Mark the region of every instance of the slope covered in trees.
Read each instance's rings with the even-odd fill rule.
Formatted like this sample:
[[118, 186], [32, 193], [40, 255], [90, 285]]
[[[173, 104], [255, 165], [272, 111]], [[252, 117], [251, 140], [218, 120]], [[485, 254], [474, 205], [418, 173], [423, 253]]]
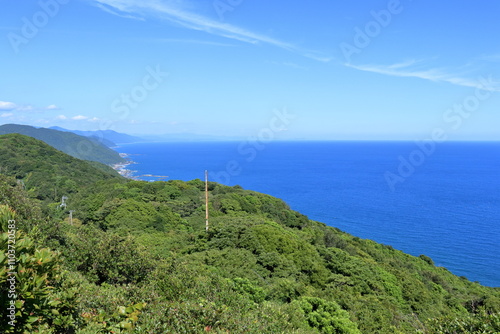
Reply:
[[16, 134], [0, 135], [0, 169], [2, 174], [12, 176], [19, 180], [32, 196], [47, 203], [60, 201], [62, 196], [69, 196], [75, 193], [83, 186], [102, 180], [113, 178], [121, 178], [118, 173], [110, 167], [94, 162], [83, 161], [72, 157], [57, 150], [43, 142], [27, 136]]
[[0, 135], [16, 133], [28, 136], [40, 140], [57, 149], [67, 154], [79, 159], [99, 162], [107, 165], [125, 162], [124, 159], [115, 151], [104, 145], [96, 138], [90, 138], [82, 136], [69, 132], [58, 131], [53, 129], [41, 128], [36, 128], [31, 126], [11, 124], [0, 125]]
[[[24, 289], [19, 295], [19, 319], [26, 333], [159, 333], [492, 333], [500, 331], [500, 291], [455, 276], [444, 268], [436, 267], [428, 256], [414, 257], [372, 241], [360, 239], [318, 222], [290, 209], [283, 201], [264, 194], [213, 183], [209, 184], [210, 229], [205, 233], [204, 183], [199, 180], [188, 181], [148, 182], [102, 177], [94, 170], [94, 177], [76, 169], [68, 178], [79, 185], [66, 209], [43, 202], [41, 207], [30, 199], [29, 186], [24, 190], [14, 178], [0, 174], [0, 217], [2, 221], [2, 239], [6, 234], [5, 222], [15, 215], [19, 228], [19, 240], [26, 240], [26, 253], [41, 261], [24, 259], [27, 274], [19, 278]], [[0, 316], [5, 317], [6, 294], [2, 289]], [[24, 161], [26, 170], [38, 167], [28, 155]], [[47, 187], [46, 179], [40, 179], [32, 187]], [[29, 275], [38, 279], [39, 285], [30, 284]], [[7, 279], [7, 274], [0, 270], [0, 283]], [[13, 330], [2, 323], [1, 331], [7, 333]], [[68, 220], [68, 210], [74, 210], [73, 221]], [[35, 150], [36, 143], [22, 142]], [[53, 165], [61, 167], [63, 162], [55, 159]]]

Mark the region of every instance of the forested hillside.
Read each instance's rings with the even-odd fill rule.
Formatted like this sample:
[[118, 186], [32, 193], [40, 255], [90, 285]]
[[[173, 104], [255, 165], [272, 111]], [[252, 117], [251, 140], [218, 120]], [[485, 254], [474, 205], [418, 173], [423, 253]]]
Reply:
[[[1, 333], [37, 333], [353, 333], [498, 333], [500, 329], [500, 290], [483, 286], [452, 274], [444, 268], [438, 267], [426, 256], [414, 257], [372, 241], [360, 239], [318, 222], [290, 209], [283, 201], [261, 193], [209, 182], [210, 230], [205, 231], [204, 181], [188, 181], [149, 182], [128, 180], [93, 169], [85, 162], [56, 154], [54, 150], [24, 136], [12, 136], [0, 141], [0, 152], [11, 152], [12, 160], [7, 164], [21, 170], [14, 173], [10, 167], [0, 173], [0, 192], [1, 248], [7, 249], [9, 219], [17, 222], [17, 245], [24, 255], [19, 259], [18, 270], [17, 332], [4, 321], [0, 325]], [[55, 175], [64, 175], [65, 181], [76, 186], [59, 190], [59, 194], [72, 191], [66, 208], [60, 208], [57, 197], [40, 197], [40, 189], [53, 189]], [[0, 316], [5, 320], [8, 310], [7, 271], [0, 268]], [[43, 148], [52, 169], [36, 158]], [[27, 178], [37, 173], [47, 173], [47, 177]], [[5, 268], [8, 260], [0, 257], [1, 268]]]
[[120, 178], [119, 174], [110, 167], [94, 162], [80, 160], [63, 153], [43, 142], [30, 137], [17, 134], [0, 135], [0, 170], [2, 174], [15, 177], [27, 190], [32, 197], [43, 201], [48, 205], [54, 202], [60, 201], [62, 196], [69, 196], [77, 192], [82, 185], [88, 185], [100, 180], [115, 178]]
[[124, 159], [115, 151], [101, 143], [98, 138], [90, 138], [82, 136], [69, 132], [58, 131], [53, 129], [41, 128], [36, 128], [31, 126], [12, 124], [0, 125], [0, 135], [17, 133], [35, 138], [44, 142], [60, 151], [79, 159], [93, 161], [108, 165], [120, 163], [124, 163]]

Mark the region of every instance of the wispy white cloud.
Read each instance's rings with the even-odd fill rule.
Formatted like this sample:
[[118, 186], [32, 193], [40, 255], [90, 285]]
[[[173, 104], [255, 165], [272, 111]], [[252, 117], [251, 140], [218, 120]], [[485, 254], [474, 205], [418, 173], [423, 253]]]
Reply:
[[491, 62], [500, 62], [500, 53], [496, 54], [494, 54], [484, 55], [479, 58], [481, 60]]
[[132, 19], [143, 21], [145, 20], [143, 18], [132, 15], [126, 15], [118, 13], [117, 12], [112, 10], [108, 7], [101, 4], [96, 4], [97, 7], [104, 11], [109, 13], [123, 18]]
[[189, 44], [206, 45], [217, 46], [230, 47], [234, 47], [235, 45], [236, 44], [222, 43], [217, 42], [200, 40], [184, 39], [174, 39], [166, 38], [164, 39], [154, 39], [150, 40], [153, 42], [164, 43], [170, 43]]
[[388, 65], [355, 65], [348, 63], [343, 64], [346, 66], [357, 70], [376, 73], [384, 75], [399, 77], [410, 77], [433, 81], [434, 82], [443, 82], [459, 86], [486, 89], [491, 91], [500, 92], [500, 82], [492, 80], [490, 77], [488, 88], [478, 79], [481, 77], [473, 78], [463, 77], [445, 69], [431, 68], [425, 68], [425, 64], [420, 60], [410, 60], [405, 62]]
[[57, 105], [53, 104], [51, 105], [50, 105], [46, 107], [45, 106], [45, 110], [60, 110], [60, 109]]
[[3, 118], [10, 117], [14, 115], [13, 113], [2, 113], [0, 116], [1, 117]]
[[118, 15], [129, 15], [133, 18], [142, 18], [150, 16], [154, 16], [189, 29], [207, 32], [207, 33], [243, 42], [254, 44], [268, 44], [322, 62], [329, 62], [332, 58], [315, 51], [305, 49], [288, 42], [284, 41], [229, 24], [217, 21], [195, 13], [191, 11], [186, 10], [185, 2], [176, 1], [146, 0], [89, 0], [100, 8]]
[[15, 103], [11, 102], [4, 101], [0, 101], [0, 111], [9, 111], [13, 110], [17, 108], [17, 105]]
[[0, 111], [10, 111], [30, 113], [38, 113], [46, 111], [59, 110], [60, 108], [54, 104], [52, 104], [46, 107], [42, 108], [36, 107], [30, 104], [20, 104], [12, 102], [4, 101], [0, 101]]
[[83, 115], [78, 115], [70, 117], [63, 114], [60, 114], [54, 118], [54, 120], [59, 121], [65, 121], [69, 122], [74, 121], [78, 121], [97, 122], [101, 120], [102, 119], [95, 117], [91, 117]]
[[21, 112], [36, 112], [40, 110], [35, 109], [35, 107], [31, 105], [22, 105], [20, 106], [16, 106], [18, 107], [14, 110]]

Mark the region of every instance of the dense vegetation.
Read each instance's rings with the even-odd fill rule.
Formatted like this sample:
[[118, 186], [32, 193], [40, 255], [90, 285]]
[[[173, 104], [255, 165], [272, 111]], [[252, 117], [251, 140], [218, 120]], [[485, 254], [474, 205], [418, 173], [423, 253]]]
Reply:
[[[94, 169], [94, 177], [85, 173], [88, 163], [76, 160], [72, 162], [74, 174], [66, 176], [78, 185], [63, 209], [55, 202], [40, 200], [33, 189], [51, 187], [49, 178], [25, 183], [25, 190], [19, 181], [27, 174], [0, 175], [0, 220], [2, 228], [0, 246], [6, 249], [8, 219], [15, 219], [18, 225], [17, 242], [23, 254], [18, 265], [24, 268], [18, 275], [17, 330], [21, 328], [27, 333], [364, 333], [496, 333], [500, 331], [500, 291], [455, 276], [445, 269], [438, 267], [426, 256], [414, 257], [375, 242], [354, 237], [293, 211], [282, 201], [267, 195], [214, 183], [209, 184], [210, 229], [205, 231], [204, 183], [199, 180], [188, 181], [146, 182], [106, 176]], [[4, 319], [8, 312], [6, 259], [0, 257], [0, 316]], [[8, 144], [36, 149], [40, 144], [20, 136]], [[36, 157], [26, 158], [20, 164], [37, 168], [40, 173], [52, 173], [47, 165], [35, 165]], [[1, 322], [0, 333], [15, 333], [7, 323]], [[56, 159], [51, 164], [62, 169], [63, 161]], [[68, 210], [74, 210], [72, 221], [68, 219]]]
[[85, 137], [69, 132], [58, 131], [53, 129], [41, 128], [36, 128], [31, 126], [11, 124], [0, 125], [0, 135], [16, 133], [32, 137], [44, 142], [60, 151], [79, 159], [94, 161], [107, 165], [123, 163], [124, 159], [115, 151], [111, 149], [101, 142], [98, 138], [93, 138]]
[[2, 174], [15, 177], [27, 189], [30, 196], [44, 202], [44, 208], [52, 203], [61, 202], [62, 196], [71, 196], [79, 190], [82, 185], [88, 185], [100, 180], [120, 177], [118, 173], [110, 167], [94, 162], [82, 161], [63, 153], [36, 139], [17, 134], [0, 135], [0, 170]]

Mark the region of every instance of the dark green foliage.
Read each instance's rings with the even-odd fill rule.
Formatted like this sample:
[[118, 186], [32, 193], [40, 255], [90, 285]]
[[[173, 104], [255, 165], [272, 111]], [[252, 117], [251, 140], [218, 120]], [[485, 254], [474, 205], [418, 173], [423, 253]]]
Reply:
[[431, 265], [435, 265], [434, 264], [433, 260], [429, 257], [425, 255], [420, 255], [419, 258], [420, 258], [426, 262]]

